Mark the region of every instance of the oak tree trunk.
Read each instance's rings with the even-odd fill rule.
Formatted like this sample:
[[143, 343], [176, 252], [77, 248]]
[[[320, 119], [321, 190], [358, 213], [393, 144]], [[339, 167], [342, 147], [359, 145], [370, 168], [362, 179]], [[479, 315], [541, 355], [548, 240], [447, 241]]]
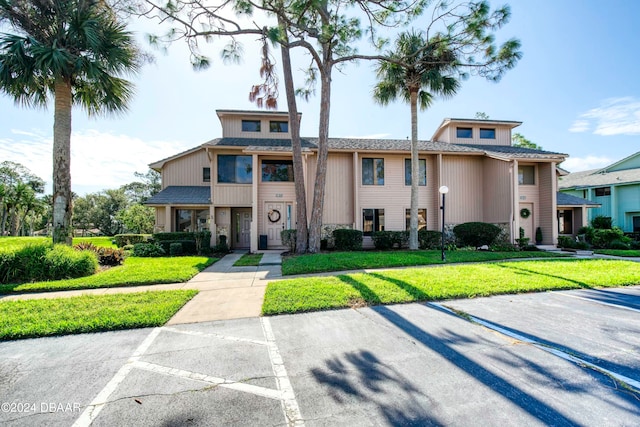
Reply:
[[71, 245], [72, 241], [72, 227], [71, 223], [72, 213], [71, 181], [70, 170], [70, 147], [71, 129], [72, 97], [71, 84], [68, 79], [56, 78], [54, 90], [55, 101], [54, 122], [53, 161], [53, 242]]
[[410, 97], [411, 119], [411, 190], [410, 213], [410, 223], [409, 250], [418, 250], [418, 212], [419, 170], [417, 123], [417, 104], [418, 90], [410, 90]]

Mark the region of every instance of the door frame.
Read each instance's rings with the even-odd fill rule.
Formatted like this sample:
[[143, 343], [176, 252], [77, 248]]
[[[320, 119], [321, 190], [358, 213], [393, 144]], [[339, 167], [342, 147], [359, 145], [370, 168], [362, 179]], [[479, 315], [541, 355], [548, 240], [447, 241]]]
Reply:
[[236, 228], [238, 227], [237, 220], [237, 214], [245, 213], [248, 212], [251, 216], [252, 221], [253, 219], [252, 207], [240, 207], [238, 208], [231, 208], [231, 233], [230, 247], [233, 249], [250, 249], [251, 245], [251, 224], [248, 229], [249, 235], [249, 242], [247, 246], [239, 246], [239, 244], [236, 233]]

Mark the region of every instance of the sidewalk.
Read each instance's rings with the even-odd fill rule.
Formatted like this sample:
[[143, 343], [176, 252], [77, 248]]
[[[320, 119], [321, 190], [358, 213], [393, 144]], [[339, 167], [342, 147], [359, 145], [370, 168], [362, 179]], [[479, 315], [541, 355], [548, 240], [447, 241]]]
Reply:
[[183, 289], [196, 289], [201, 291], [168, 321], [169, 325], [260, 316], [265, 290], [268, 282], [282, 277], [280, 251], [265, 251], [259, 266], [241, 267], [232, 266], [245, 252], [238, 252], [227, 255], [195, 276], [187, 282], [183, 283], [128, 287], [120, 287], [25, 294], [0, 296], [0, 301], [70, 297], [84, 295], [100, 295]]

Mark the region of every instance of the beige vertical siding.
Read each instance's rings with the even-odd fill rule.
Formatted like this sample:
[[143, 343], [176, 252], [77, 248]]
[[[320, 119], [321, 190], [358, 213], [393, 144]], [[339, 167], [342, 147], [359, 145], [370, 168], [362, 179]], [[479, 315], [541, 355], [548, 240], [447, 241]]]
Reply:
[[[289, 203], [293, 205], [292, 220], [292, 228], [295, 221], [295, 204], [296, 200], [295, 193], [295, 184], [292, 182], [262, 182], [260, 161], [263, 159], [290, 159], [290, 157], [259, 156], [258, 163], [258, 171], [254, 171], [254, 180], [258, 179], [258, 203], [256, 207], [257, 213], [254, 217], [258, 219], [258, 234], [266, 234], [266, 213], [265, 202], [274, 202], [286, 204]], [[286, 210], [280, 213], [286, 216]], [[283, 216], [283, 221], [287, 221]]]
[[[449, 135], [450, 139], [449, 141], [456, 144], [470, 144], [493, 145], [504, 145], [508, 146], [511, 145], [511, 130], [507, 127], [500, 127], [492, 125], [483, 126], [477, 125], [471, 126], [455, 124], [450, 124]], [[456, 127], [461, 127], [465, 128], [472, 127], [473, 138], [457, 138]], [[495, 129], [496, 139], [480, 139], [480, 128], [484, 128]]]
[[323, 213], [323, 224], [351, 224], [353, 220], [353, 157], [351, 153], [331, 153], [328, 155], [327, 168], [327, 178], [325, 190], [325, 197]]
[[162, 170], [162, 180], [163, 188], [170, 186], [206, 186], [210, 184], [203, 181], [203, 167], [211, 167], [205, 148], [195, 152], [170, 161], [165, 164]]
[[483, 158], [483, 221], [491, 223], [509, 223], [511, 211], [511, 179], [510, 170], [513, 163], [489, 158]]
[[543, 244], [555, 244], [557, 240], [557, 228], [556, 224], [557, 220], [555, 198], [555, 164], [545, 163], [539, 163], [537, 168], [538, 172], [539, 186], [539, 219], [536, 226], [541, 227], [543, 235]]
[[216, 184], [213, 189], [213, 201], [214, 205], [219, 206], [248, 207], [252, 206], [252, 188], [251, 184]]
[[449, 189], [446, 199], [446, 207], [445, 222], [448, 224], [456, 224], [473, 221], [483, 221], [483, 158], [479, 156], [453, 156], [443, 155], [442, 185], [446, 185]]
[[155, 224], [157, 229], [160, 230], [165, 230], [166, 209], [171, 209], [168, 207], [155, 207]]
[[[222, 117], [221, 121], [223, 133], [223, 137], [256, 138], [281, 139], [288, 139], [292, 137], [290, 131], [285, 133], [275, 132], [270, 132], [270, 121], [289, 121], [287, 117], [259, 116], [254, 116], [250, 115], [245, 117], [234, 117], [226, 116]], [[242, 132], [242, 120], [259, 120], [261, 123], [261, 132]]]
[[313, 194], [315, 185], [317, 165], [317, 156], [314, 154], [305, 158], [307, 166], [306, 171], [306, 187], [305, 191], [306, 197], [307, 209], [308, 221], [310, 221], [312, 212]]

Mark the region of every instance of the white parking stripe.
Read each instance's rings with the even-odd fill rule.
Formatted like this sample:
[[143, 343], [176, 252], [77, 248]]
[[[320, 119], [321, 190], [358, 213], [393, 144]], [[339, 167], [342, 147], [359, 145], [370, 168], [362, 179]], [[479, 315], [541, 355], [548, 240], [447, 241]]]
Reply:
[[[474, 317], [469, 315], [468, 319], [487, 328], [523, 342], [530, 344], [544, 351], [557, 356], [563, 359], [579, 365], [588, 367], [592, 369], [606, 374], [634, 388], [635, 390], [640, 391], [640, 381], [635, 380], [607, 369], [565, 352], [559, 349], [550, 347], [527, 337], [523, 336], [491, 323]], [[427, 304], [450, 313], [459, 317], [464, 318], [454, 311], [441, 304], [428, 302]]]
[[609, 303], [586, 297], [583, 297], [576, 295], [560, 292], [554, 292], [553, 295], [557, 295], [567, 297], [584, 300], [590, 302], [603, 305], [635, 312], [640, 313], [640, 310], [630, 307], [619, 304]]
[[282, 407], [285, 417], [288, 426], [304, 426], [305, 424], [300, 411], [299, 406], [297, 401], [282, 358], [276, 343], [274, 334], [269, 319], [265, 317], [260, 318], [267, 343], [267, 346], [273, 370], [275, 375], [278, 388], [282, 393], [283, 397], [282, 401]]
[[73, 425], [73, 427], [85, 427], [91, 425], [106, 403], [110, 395], [116, 390], [119, 385], [126, 377], [133, 368], [135, 363], [148, 349], [161, 331], [161, 328], [154, 328], [151, 332], [138, 347], [133, 354], [101, 391], [85, 409]]
[[172, 327], [163, 327], [162, 329], [170, 332], [189, 335], [200, 336], [204, 336], [216, 338], [224, 340], [239, 342], [244, 342], [261, 345], [267, 345], [266, 341], [255, 340], [253, 339], [236, 337], [224, 335], [213, 333], [208, 333], [197, 331], [192, 331], [180, 329]]
[[283, 400], [283, 394], [281, 391], [253, 385], [229, 380], [223, 378], [215, 377], [199, 373], [159, 365], [142, 361], [138, 361], [133, 364], [135, 368], [166, 375], [217, 385], [221, 387], [227, 388], [251, 394], [276, 400]]

